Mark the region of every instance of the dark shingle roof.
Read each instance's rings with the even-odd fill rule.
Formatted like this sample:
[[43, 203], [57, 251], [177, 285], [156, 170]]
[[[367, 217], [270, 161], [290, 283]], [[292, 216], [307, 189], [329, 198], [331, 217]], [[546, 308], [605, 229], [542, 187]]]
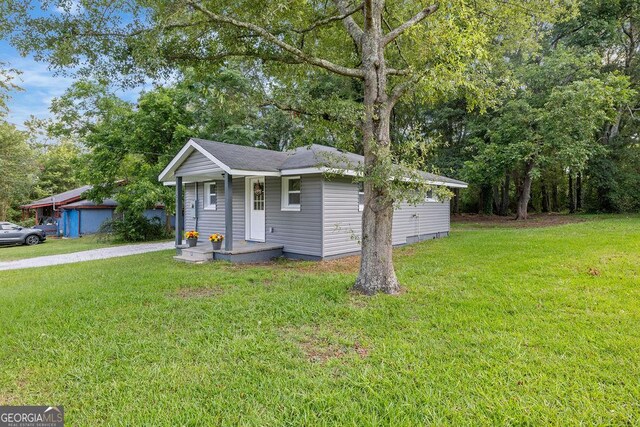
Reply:
[[346, 169], [353, 169], [358, 166], [363, 162], [363, 156], [339, 150], [335, 148], [316, 144], [311, 145], [294, 149], [287, 152], [288, 156], [279, 168], [282, 170], [315, 167], [328, 167]]
[[61, 204], [67, 201], [79, 198], [85, 192], [91, 189], [93, 187], [90, 185], [86, 185], [81, 187], [51, 196], [48, 196], [38, 200], [31, 202], [30, 204], [24, 205], [21, 207], [28, 208], [35, 206], [44, 206], [51, 205], [55, 202], [57, 204]]
[[191, 139], [231, 169], [250, 170], [270, 172], [278, 172], [280, 166], [287, 156], [287, 153], [253, 147], [217, 142], [193, 138]]
[[[340, 150], [332, 147], [315, 144], [282, 152], [253, 147], [224, 143], [192, 138], [192, 140], [227, 166], [232, 169], [251, 171], [278, 172], [286, 170], [322, 167], [351, 170], [363, 164], [364, 156]], [[442, 182], [457, 185], [467, 185], [465, 182], [426, 172], [419, 172], [425, 179], [434, 182]]]
[[[298, 148], [289, 152], [289, 156], [285, 162], [281, 165], [281, 170], [315, 167], [326, 167], [340, 169], [353, 169], [357, 167], [361, 167], [364, 162], [364, 157], [360, 155], [336, 149], [337, 148], [314, 144], [310, 146]], [[427, 172], [420, 171], [420, 173], [426, 180], [434, 182], [441, 182], [459, 185], [467, 185], [465, 182], [442, 176]]]

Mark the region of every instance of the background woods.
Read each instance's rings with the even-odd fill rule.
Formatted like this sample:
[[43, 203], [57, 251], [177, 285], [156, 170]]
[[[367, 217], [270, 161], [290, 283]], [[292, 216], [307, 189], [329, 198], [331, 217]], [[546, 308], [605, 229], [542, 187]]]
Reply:
[[[60, 72], [74, 74], [76, 82], [52, 103], [48, 121], [33, 121], [24, 133], [7, 125], [5, 148], [2, 161], [16, 184], [4, 191], [0, 214], [5, 218], [16, 216], [15, 207], [25, 200], [84, 183], [94, 184], [93, 198], [114, 196], [124, 211], [139, 212], [159, 201], [172, 210], [174, 193], [156, 182], [158, 173], [189, 136], [281, 150], [314, 142], [345, 148], [365, 155], [364, 181], [365, 195], [362, 281], [370, 284], [364, 291], [397, 291], [387, 237], [394, 204], [410, 196], [390, 180], [392, 164], [435, 171], [468, 181], [471, 188], [457, 195], [452, 204], [453, 211], [502, 215], [526, 221], [529, 212], [623, 212], [640, 210], [640, 151], [638, 146], [639, 0], [578, 0], [559, 3], [532, 1], [524, 5], [496, 0], [419, 3], [372, 1], [229, 2], [225, 1], [117, 2], [105, 1], [61, 2], [54, 11], [24, 1], [10, 0], [0, 6], [5, 37], [24, 54], [32, 54]], [[137, 88], [146, 85], [136, 99], [122, 100], [118, 88]], [[2, 103], [12, 87], [11, 79], [1, 78]], [[127, 181], [126, 191], [116, 183]], [[45, 135], [33, 136], [36, 127]], [[365, 278], [365, 270], [376, 274]]]
[[[422, 166], [469, 181], [471, 185], [451, 206], [456, 213], [468, 212], [526, 217], [526, 212], [623, 212], [640, 210], [640, 194], [630, 190], [640, 184], [637, 116], [639, 67], [638, 2], [582, 0], [573, 14], [551, 25], [539, 24], [535, 44], [512, 45], [504, 42], [489, 44], [493, 56], [487, 56], [488, 71], [475, 84], [491, 82], [496, 99], [477, 109], [460, 89], [432, 99], [414, 94], [399, 100], [391, 115], [391, 148], [422, 140]], [[172, 194], [156, 184], [155, 175], [189, 135], [241, 144], [253, 144], [277, 150], [318, 142], [363, 152], [360, 120], [363, 84], [311, 68], [301, 72], [263, 58], [260, 68], [233, 60], [231, 53], [218, 65], [205, 64], [186, 46], [178, 46], [190, 53], [165, 52], [158, 60], [179, 62], [176, 74], [162, 85], [142, 92], [136, 103], [121, 101], [104, 79], [82, 79], [52, 103], [52, 120], [32, 123], [21, 131], [4, 123], [3, 166], [6, 190], [2, 192], [2, 219], [15, 218], [17, 205], [30, 199], [56, 193], [86, 182], [103, 185], [100, 196], [115, 190], [110, 184], [124, 178], [141, 186], [126, 205], [143, 207], [155, 198], [172, 205]], [[14, 30], [26, 17], [6, 3], [3, 19], [14, 23], [13, 40], [25, 51], [50, 49], [54, 65], [65, 66], [58, 42]], [[9, 71], [3, 71], [1, 103], [16, 87]], [[54, 28], [82, 23], [76, 18], [65, 21], [30, 20]], [[401, 42], [394, 41], [393, 54], [403, 63]], [[304, 43], [306, 34], [316, 28], [301, 33], [300, 43]], [[45, 132], [45, 136], [34, 137], [36, 131]], [[97, 36], [96, 29], [85, 37]]]

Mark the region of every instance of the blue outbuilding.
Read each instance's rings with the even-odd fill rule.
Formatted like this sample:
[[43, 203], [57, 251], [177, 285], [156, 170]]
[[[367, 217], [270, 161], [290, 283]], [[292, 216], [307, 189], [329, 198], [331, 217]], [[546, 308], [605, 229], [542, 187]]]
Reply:
[[65, 237], [76, 238], [86, 234], [96, 233], [104, 221], [113, 218], [115, 210], [117, 206], [117, 202], [112, 199], [106, 199], [99, 204], [89, 200], [83, 200], [65, 205], [61, 210], [61, 216], [58, 224], [59, 228], [59, 235]]
[[[61, 217], [58, 223], [59, 231], [59, 235], [70, 238], [75, 238], [89, 234], [97, 233], [104, 222], [114, 217], [118, 203], [112, 199], [105, 199], [102, 203], [98, 203], [88, 200], [83, 200], [65, 205], [62, 209]], [[149, 219], [157, 217], [160, 222], [164, 223], [166, 219], [165, 210], [161, 207], [145, 210], [144, 216]]]

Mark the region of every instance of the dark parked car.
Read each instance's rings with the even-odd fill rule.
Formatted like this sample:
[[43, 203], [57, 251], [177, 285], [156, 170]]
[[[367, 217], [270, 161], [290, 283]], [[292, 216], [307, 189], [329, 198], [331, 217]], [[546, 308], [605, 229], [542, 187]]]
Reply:
[[46, 233], [42, 230], [22, 227], [8, 222], [0, 222], [0, 244], [18, 244], [35, 245], [46, 240]]

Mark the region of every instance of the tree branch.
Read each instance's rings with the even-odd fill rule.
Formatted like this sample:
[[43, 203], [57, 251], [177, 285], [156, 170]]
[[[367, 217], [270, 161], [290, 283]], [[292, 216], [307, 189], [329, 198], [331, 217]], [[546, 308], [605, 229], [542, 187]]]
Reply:
[[[351, 15], [354, 13], [348, 14], [348, 10], [347, 5], [345, 0], [334, 0], [334, 2], [341, 14], [346, 15], [342, 21], [344, 26], [346, 30], [353, 40], [358, 48], [361, 48], [362, 40], [364, 33], [362, 29], [356, 22]], [[363, 2], [354, 12], [361, 10], [365, 7]]]
[[283, 41], [264, 28], [255, 24], [238, 20], [230, 17], [217, 14], [207, 9], [195, 1], [188, 0], [187, 4], [204, 14], [210, 21], [217, 23], [231, 25], [240, 28], [250, 30], [258, 34], [264, 39], [268, 41], [305, 62], [343, 76], [360, 78], [364, 78], [364, 72], [360, 69], [341, 66], [321, 58], [310, 55], [291, 45]]
[[391, 93], [388, 98], [390, 107], [388, 108], [392, 109], [403, 95], [404, 95], [416, 84], [426, 75], [426, 71], [422, 73], [416, 74], [407, 80], [403, 82], [396, 85], [393, 89]]
[[412, 72], [408, 69], [403, 69], [387, 68], [386, 71], [387, 75], [391, 75], [406, 76], [410, 74]]
[[[406, 59], [403, 54], [399, 44], [397, 40], [393, 42], [401, 59], [403, 60], [406, 65], [410, 65]], [[389, 24], [387, 20], [383, 18], [383, 22], [386, 26], [389, 31], [393, 30], [392, 29], [391, 25]], [[386, 11], [386, 7], [385, 5], [385, 9]]]
[[332, 115], [326, 112], [313, 112], [289, 105], [279, 103], [273, 100], [269, 100], [257, 105], [260, 107], [274, 107], [281, 111], [288, 112], [300, 115], [313, 116], [320, 117], [325, 120], [329, 121], [333, 121], [338, 120], [338, 117]]
[[294, 30], [295, 32], [300, 33], [304, 33], [309, 32], [320, 26], [328, 24], [335, 21], [344, 20], [352, 15], [358, 11], [363, 9], [365, 3], [361, 3], [360, 5], [348, 10], [339, 9], [341, 14], [322, 19], [315, 22], [307, 28], [300, 30]]
[[193, 61], [202, 62], [214, 62], [233, 57], [248, 57], [253, 58], [267, 62], [268, 61], [278, 62], [286, 64], [301, 64], [304, 62], [298, 58], [276, 55], [264, 54], [257, 52], [248, 52], [238, 51], [236, 52], [223, 52], [215, 54], [202, 55], [183, 53], [167, 55], [166, 58], [170, 60], [182, 61], [189, 62]]
[[439, 5], [435, 4], [427, 7], [399, 26], [397, 27], [386, 35], [383, 40], [383, 46], [387, 45], [401, 35], [408, 29], [419, 23], [427, 17], [437, 11]]

